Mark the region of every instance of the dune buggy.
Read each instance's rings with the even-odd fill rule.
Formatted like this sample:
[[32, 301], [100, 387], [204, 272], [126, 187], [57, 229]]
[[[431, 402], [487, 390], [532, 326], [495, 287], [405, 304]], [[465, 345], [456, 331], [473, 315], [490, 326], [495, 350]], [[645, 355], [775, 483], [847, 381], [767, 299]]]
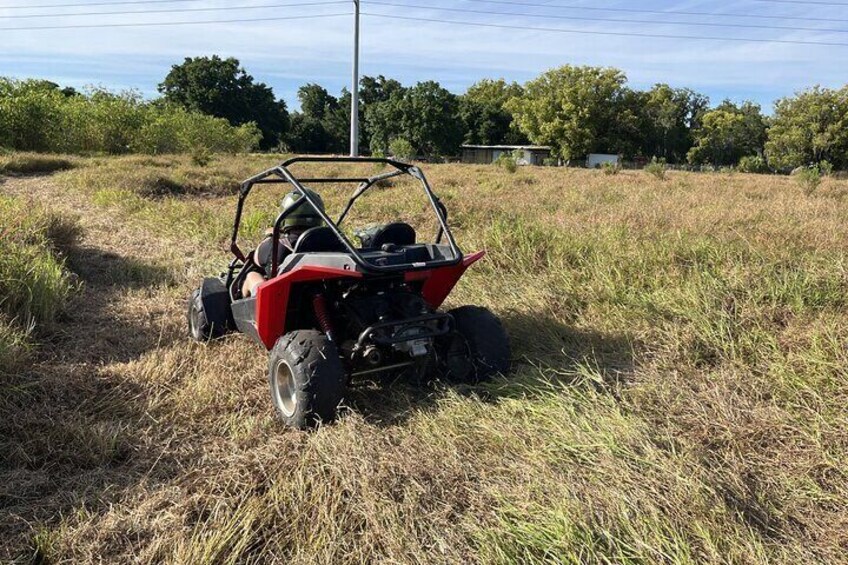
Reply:
[[[235, 330], [248, 335], [270, 352], [268, 372], [273, 403], [287, 425], [302, 429], [334, 418], [350, 378], [389, 372], [473, 383], [510, 369], [510, 347], [508, 337], [497, 317], [485, 308], [467, 305], [444, 312], [439, 309], [466, 269], [484, 255], [482, 251], [464, 256], [456, 244], [447, 224], [447, 209], [431, 189], [421, 169], [411, 164], [383, 158], [294, 157], [243, 182], [240, 189], [230, 249], [234, 257], [221, 277], [207, 277], [189, 299], [188, 322], [192, 338], [204, 342]], [[341, 227], [355, 203], [373, 187], [401, 174], [411, 176], [423, 190], [435, 217], [436, 234], [433, 243], [421, 243], [412, 225], [399, 221], [369, 227], [354, 234], [359, 244], [351, 243]], [[245, 296], [242, 287], [248, 274], [259, 270], [255, 253], [245, 254], [237, 243], [245, 201], [255, 185], [261, 184], [284, 184], [298, 197], [294, 205], [281, 211], [269, 233], [271, 252], [261, 282], [251, 296]], [[370, 176], [295, 178], [290, 167], [299, 163], [379, 164], [384, 167], [380, 173]], [[313, 207], [321, 223], [302, 232], [288, 254], [280, 253], [282, 226], [301, 206]], [[328, 215], [316, 193], [304, 185], [356, 185], [343, 210], [335, 220]]]

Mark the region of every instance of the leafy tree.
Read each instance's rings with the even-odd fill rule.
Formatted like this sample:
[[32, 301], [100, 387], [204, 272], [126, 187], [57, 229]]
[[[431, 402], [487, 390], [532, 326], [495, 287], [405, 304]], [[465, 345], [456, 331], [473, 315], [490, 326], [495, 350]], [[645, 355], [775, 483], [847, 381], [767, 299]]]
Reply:
[[459, 117], [465, 129], [464, 142], [470, 144], [496, 145], [501, 144], [511, 145], [527, 143], [527, 138], [513, 126], [513, 115], [504, 107], [510, 99], [521, 95], [524, 89], [515, 82], [508, 83], [503, 79], [494, 80], [484, 79], [472, 85], [464, 95], [460, 97], [459, 108]]
[[455, 154], [458, 150], [463, 136], [462, 126], [456, 118], [459, 106], [458, 97], [440, 86], [436, 81], [420, 82], [409, 89], [396, 90], [384, 101], [370, 105], [366, 112], [366, 128], [370, 136], [372, 152], [385, 154], [391, 141], [396, 138], [401, 137], [409, 141], [416, 150], [430, 157]]
[[276, 99], [271, 88], [264, 84], [255, 82], [252, 76], [246, 73], [236, 58], [223, 59], [216, 55], [211, 57], [186, 58], [182, 64], [174, 65], [159, 88], [166, 101], [196, 111], [227, 119], [233, 126], [254, 122], [263, 134], [262, 147], [267, 148], [276, 146], [288, 128], [289, 118], [285, 102]]
[[512, 98], [507, 104], [507, 109], [513, 113], [519, 128], [533, 143], [552, 146], [555, 153], [567, 160], [578, 158], [594, 151], [610, 151], [611, 133], [615, 129], [617, 114], [625, 94], [625, 75], [618, 69], [567, 65], [550, 71], [525, 84], [523, 96]]
[[[393, 94], [402, 92], [404, 88], [398, 80], [388, 79], [382, 75], [375, 77], [365, 76], [360, 79], [360, 105], [359, 109], [360, 129], [360, 147], [370, 148], [370, 131], [366, 124], [368, 108], [374, 105], [388, 100]], [[348, 109], [350, 106], [349, 93], [345, 91], [342, 96]]]
[[317, 84], [310, 83], [299, 88], [297, 96], [300, 102], [301, 111], [304, 115], [315, 119], [322, 120], [339, 107], [339, 101], [333, 96], [323, 87]]
[[294, 113], [291, 117], [291, 127], [286, 140], [290, 150], [301, 153], [326, 153], [331, 151], [328, 148], [332, 146], [334, 141], [324, 126], [322, 121], [311, 116], [301, 113]]
[[838, 90], [823, 88], [817, 87], [777, 101], [765, 149], [770, 164], [776, 169], [790, 169], [826, 160], [838, 168], [848, 167], [848, 85]]
[[369, 105], [374, 104], [388, 100], [394, 93], [405, 90], [399, 81], [392, 79], [388, 79], [382, 75], [375, 77], [365, 76], [360, 79], [360, 105], [366, 107]]
[[707, 111], [709, 103], [708, 98], [689, 89], [675, 89], [666, 84], [658, 84], [643, 94], [644, 129], [645, 135], [643, 151], [646, 155], [657, 156], [665, 159], [670, 162], [678, 162], [684, 160], [693, 143], [692, 130], [698, 126], [700, 118]]
[[695, 144], [688, 153], [689, 162], [695, 164], [711, 164], [715, 166], [728, 166], [737, 164], [741, 158], [762, 152], [766, 129], [766, 122], [758, 105], [751, 102], [745, 102], [739, 107], [729, 101], [724, 101], [719, 106], [703, 115], [700, 126], [694, 132]]

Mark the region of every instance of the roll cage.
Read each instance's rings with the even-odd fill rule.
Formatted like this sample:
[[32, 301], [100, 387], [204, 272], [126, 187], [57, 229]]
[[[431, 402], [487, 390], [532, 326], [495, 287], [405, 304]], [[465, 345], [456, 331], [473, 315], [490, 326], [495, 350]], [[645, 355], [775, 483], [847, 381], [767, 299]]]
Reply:
[[[386, 158], [366, 157], [312, 157], [302, 156], [288, 159], [282, 163], [244, 181], [240, 189], [230, 248], [235, 257], [230, 266], [230, 273], [247, 259], [238, 245], [238, 235], [244, 203], [255, 184], [290, 184], [301, 196], [293, 206], [281, 212], [274, 223], [272, 237], [272, 272], [276, 273], [278, 266], [278, 252], [281, 227], [288, 216], [306, 202], [310, 204], [326, 224], [340, 240], [356, 264], [364, 271], [378, 273], [388, 273], [457, 265], [464, 259], [447, 225], [447, 209], [431, 189], [422, 171], [414, 165]], [[449, 258], [432, 260], [425, 263], [414, 263], [390, 265], [377, 265], [367, 260], [339, 228], [358, 198], [378, 182], [406, 174], [418, 180], [428, 198], [439, 223], [435, 241], [438, 245], [445, 237], [451, 253]], [[324, 177], [298, 178], [288, 168], [297, 163], [359, 163], [384, 164], [395, 170], [368, 177], [350, 177], [342, 178]], [[317, 204], [302, 183], [313, 184], [358, 184], [347, 204], [337, 220], [333, 221]]]

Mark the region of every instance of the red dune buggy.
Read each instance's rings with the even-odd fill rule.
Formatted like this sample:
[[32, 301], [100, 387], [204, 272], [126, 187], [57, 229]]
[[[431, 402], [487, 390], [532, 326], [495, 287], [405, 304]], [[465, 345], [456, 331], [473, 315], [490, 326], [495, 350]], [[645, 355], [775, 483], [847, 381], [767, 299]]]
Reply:
[[[231, 243], [234, 258], [221, 278], [207, 277], [189, 299], [188, 323], [192, 338], [204, 342], [234, 330], [246, 334], [270, 351], [269, 376], [272, 400], [287, 425], [302, 429], [334, 418], [350, 378], [385, 372], [405, 373], [419, 377], [435, 377], [457, 382], [475, 382], [510, 369], [509, 339], [497, 317], [483, 307], [464, 306], [445, 312], [439, 309], [466, 269], [484, 255], [483, 251], [463, 256], [448, 228], [446, 207], [432, 191], [422, 171], [414, 165], [382, 158], [296, 157], [244, 181], [240, 190]], [[340, 228], [356, 201], [378, 183], [406, 174], [418, 181], [436, 218], [436, 233], [433, 243], [420, 242], [414, 228], [405, 222], [393, 222], [358, 232], [359, 245], [352, 243]], [[282, 210], [269, 233], [268, 265], [259, 266], [259, 253], [244, 253], [237, 244], [245, 201], [255, 184], [287, 184], [296, 198], [295, 204]], [[296, 163], [382, 164], [386, 170], [373, 176], [295, 178], [290, 169]], [[344, 210], [335, 220], [328, 216], [317, 193], [303, 186], [356, 184]], [[292, 217], [311, 207], [318, 224], [303, 231], [287, 253], [283, 253], [282, 229]], [[242, 290], [249, 273], [262, 272], [261, 282], [249, 296]]]

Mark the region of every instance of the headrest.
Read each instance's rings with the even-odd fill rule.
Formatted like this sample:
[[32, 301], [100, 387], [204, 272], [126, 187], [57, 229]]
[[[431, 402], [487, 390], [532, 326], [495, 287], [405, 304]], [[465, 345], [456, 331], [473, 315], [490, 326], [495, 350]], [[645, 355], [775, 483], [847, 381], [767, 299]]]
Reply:
[[406, 223], [402, 222], [391, 223], [381, 227], [373, 236], [370, 242], [370, 246], [378, 249], [388, 243], [394, 244], [400, 246], [413, 245], [416, 241], [416, 233], [413, 227]]
[[323, 252], [344, 252], [348, 250], [331, 228], [324, 226], [318, 226], [306, 230], [299, 238], [294, 248], [294, 253]]

